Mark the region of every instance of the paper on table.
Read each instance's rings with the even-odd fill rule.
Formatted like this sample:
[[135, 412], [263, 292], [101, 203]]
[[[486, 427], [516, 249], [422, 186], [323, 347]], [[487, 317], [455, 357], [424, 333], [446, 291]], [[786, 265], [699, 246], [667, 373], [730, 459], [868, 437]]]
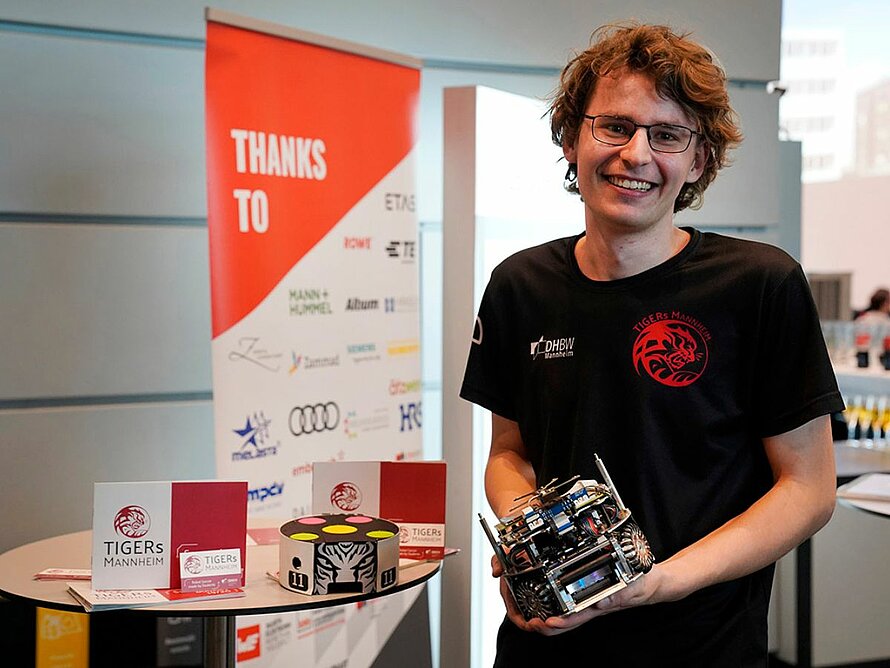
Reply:
[[90, 585], [80, 582], [68, 582], [68, 591], [88, 612], [95, 611], [120, 609], [183, 602], [189, 602], [242, 597], [246, 595], [243, 588], [226, 588], [217, 590], [188, 592], [177, 589], [125, 590], [93, 590]]
[[873, 473], [865, 475], [838, 489], [838, 496], [842, 498], [871, 500], [882, 501], [890, 501], [890, 474], [882, 473]]

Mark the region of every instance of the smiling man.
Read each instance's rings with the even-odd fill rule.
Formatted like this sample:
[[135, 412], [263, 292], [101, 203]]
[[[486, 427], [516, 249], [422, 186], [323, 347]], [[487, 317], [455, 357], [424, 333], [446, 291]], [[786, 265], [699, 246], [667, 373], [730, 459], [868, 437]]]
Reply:
[[516, 498], [555, 478], [597, 478], [594, 452], [601, 456], [624, 500], [648, 537], [658, 562], [649, 573], [594, 606], [568, 616], [523, 620], [504, 582], [500, 584], [508, 615], [499, 631], [497, 666], [541, 666], [551, 661], [588, 660], [619, 666], [765, 666], [767, 661], [767, 613], [774, 561], [821, 528], [834, 508], [835, 472], [827, 414], [843, 409], [805, 276], [797, 263], [779, 248], [674, 226], [673, 213], [697, 204], [741, 137], [728, 98], [725, 75], [705, 48], [663, 26], [635, 25], [606, 26], [595, 33], [591, 47], [568, 63], [551, 106], [552, 135], [569, 164], [565, 186], [583, 199], [585, 232], [517, 253], [495, 268], [478, 311], [485, 335], [473, 340], [461, 396], [492, 411], [492, 443], [486, 471], [486, 497], [499, 518], [512, 513]]

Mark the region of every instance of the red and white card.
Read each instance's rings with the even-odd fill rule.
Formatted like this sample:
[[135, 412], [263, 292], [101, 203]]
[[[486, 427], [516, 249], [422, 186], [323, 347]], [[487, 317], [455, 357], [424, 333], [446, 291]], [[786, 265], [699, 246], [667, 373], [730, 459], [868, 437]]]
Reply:
[[239, 549], [241, 558], [241, 569], [239, 586], [243, 586], [246, 559], [247, 487], [246, 481], [190, 481], [186, 482], [155, 482], [95, 483], [94, 494], [92, 570], [92, 588], [97, 590], [112, 589], [177, 589], [181, 587], [180, 562], [186, 553], [214, 550]]
[[318, 513], [362, 513], [392, 521], [400, 526], [400, 557], [412, 559], [440, 559], [444, 557], [445, 535], [446, 462], [347, 462], [314, 462], [313, 467], [313, 512]]

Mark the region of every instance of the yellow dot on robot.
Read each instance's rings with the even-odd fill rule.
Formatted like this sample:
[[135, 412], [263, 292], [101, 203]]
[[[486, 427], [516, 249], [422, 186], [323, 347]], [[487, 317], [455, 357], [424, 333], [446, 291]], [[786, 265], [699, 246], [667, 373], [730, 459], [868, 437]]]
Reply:
[[353, 526], [341, 525], [331, 525], [331, 526], [322, 527], [322, 531], [331, 534], [349, 534], [357, 532], [357, 528]]
[[392, 537], [394, 534], [393, 532], [385, 530], [375, 530], [367, 533], [367, 536], [373, 538], [378, 538], [380, 539]]
[[306, 541], [313, 540], [319, 538], [319, 535], [314, 533], [308, 532], [303, 532], [299, 533], [295, 533], [288, 536], [292, 539]]

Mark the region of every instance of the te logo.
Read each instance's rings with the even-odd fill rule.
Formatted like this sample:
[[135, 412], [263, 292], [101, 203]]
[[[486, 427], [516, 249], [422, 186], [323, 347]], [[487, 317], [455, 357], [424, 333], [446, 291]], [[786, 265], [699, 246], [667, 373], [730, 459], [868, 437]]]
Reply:
[[392, 240], [385, 246], [385, 251], [388, 257], [396, 259], [400, 258], [404, 261], [413, 261], [416, 256], [416, 241], [410, 240]]
[[420, 429], [422, 425], [422, 402], [412, 402], [405, 404], [400, 404], [400, 413], [401, 417], [400, 432], [409, 431], [413, 431], [415, 428]]
[[238, 662], [259, 657], [260, 655], [260, 625], [248, 626], [237, 630], [237, 637], [236, 660]]

